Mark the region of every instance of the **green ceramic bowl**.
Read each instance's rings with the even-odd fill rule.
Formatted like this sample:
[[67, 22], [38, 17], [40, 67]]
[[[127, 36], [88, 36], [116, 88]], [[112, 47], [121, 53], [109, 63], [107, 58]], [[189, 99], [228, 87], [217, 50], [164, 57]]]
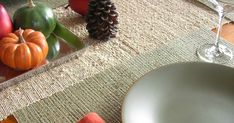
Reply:
[[215, 64], [203, 63], [181, 63], [179, 64], [174, 64], [162, 67], [154, 70], [144, 76], [138, 80], [136, 84], [131, 88], [125, 99], [122, 110], [122, 115], [123, 123], [234, 123], [234, 69], [224, 66]]

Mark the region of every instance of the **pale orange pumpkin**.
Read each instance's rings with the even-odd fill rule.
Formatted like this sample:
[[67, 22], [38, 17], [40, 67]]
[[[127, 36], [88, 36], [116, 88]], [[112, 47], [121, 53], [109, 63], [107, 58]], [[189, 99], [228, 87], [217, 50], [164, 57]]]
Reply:
[[20, 29], [13, 32], [15, 33], [10, 33], [6, 36], [0, 41], [0, 58], [2, 62], [3, 63], [8, 66], [15, 69], [20, 70], [28, 70], [34, 68], [38, 66], [45, 60], [48, 53], [48, 45], [45, 37], [41, 32], [35, 31], [31, 29], [28, 29], [24, 30]]

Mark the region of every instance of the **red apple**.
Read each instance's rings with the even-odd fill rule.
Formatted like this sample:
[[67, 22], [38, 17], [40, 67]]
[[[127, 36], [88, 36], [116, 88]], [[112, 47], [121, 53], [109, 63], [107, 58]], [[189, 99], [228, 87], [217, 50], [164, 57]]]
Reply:
[[87, 15], [88, 11], [88, 6], [89, 0], [69, 0], [69, 4], [71, 8], [71, 9], [80, 14], [84, 16]]
[[93, 112], [90, 112], [92, 113], [88, 113], [85, 117], [84, 115], [84, 118], [83, 118], [79, 121], [76, 123], [106, 123], [97, 113]]
[[0, 4], [0, 27], [1, 25], [0, 32], [0, 39], [6, 35], [7, 34], [12, 32], [13, 31], [13, 27], [12, 22], [9, 15], [8, 14], [6, 10], [3, 5]]

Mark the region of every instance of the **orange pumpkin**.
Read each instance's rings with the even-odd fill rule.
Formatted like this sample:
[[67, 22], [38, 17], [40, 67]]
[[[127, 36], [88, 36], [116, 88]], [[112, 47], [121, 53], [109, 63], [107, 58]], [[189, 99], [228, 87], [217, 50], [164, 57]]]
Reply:
[[13, 32], [15, 33], [10, 33], [6, 36], [0, 41], [0, 58], [2, 62], [3, 63], [8, 66], [15, 69], [20, 70], [28, 70], [34, 68], [38, 66], [45, 60], [48, 53], [48, 45], [45, 37], [41, 32], [35, 31], [31, 29], [28, 29], [24, 30], [20, 29]]

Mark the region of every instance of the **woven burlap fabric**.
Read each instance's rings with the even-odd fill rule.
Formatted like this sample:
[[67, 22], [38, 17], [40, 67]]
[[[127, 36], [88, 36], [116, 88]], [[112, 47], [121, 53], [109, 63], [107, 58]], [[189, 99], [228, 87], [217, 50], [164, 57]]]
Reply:
[[[61, 123], [73, 123], [80, 119], [85, 114], [93, 111], [97, 112], [109, 123], [121, 123], [121, 108], [125, 94], [126, 94], [128, 89], [143, 75], [152, 70], [161, 66], [173, 63], [191, 61], [199, 61], [195, 54], [197, 48], [206, 43], [213, 43], [215, 35], [209, 30], [201, 30], [185, 37], [172, 41], [169, 45], [153, 51], [149, 53], [138, 56], [133, 59], [111, 68], [104, 71], [82, 81], [80, 81], [71, 87], [66, 88], [63, 92], [59, 92], [55, 94], [48, 98], [42, 100], [34, 104], [20, 110], [14, 113], [14, 115], [20, 123], [48, 123], [52, 122]], [[227, 66], [234, 66], [234, 61]], [[234, 50], [234, 46], [227, 44], [230, 47]]]
[[[46, 66], [12, 80], [8, 81], [8, 83], [14, 82], [15, 83], [19, 82], [19, 83], [1, 91], [0, 94], [0, 119], [1, 119], [12, 113], [44, 98], [48, 97], [57, 92], [62, 91], [68, 87], [72, 86], [77, 83], [79, 83], [83, 80], [107, 69], [122, 63], [127, 60], [140, 55], [168, 45], [170, 40], [180, 37], [197, 30], [202, 27], [213, 28], [216, 24], [211, 20], [217, 17], [210, 9], [206, 9], [205, 6], [193, 0], [134, 0], [113, 0], [119, 12], [119, 31], [116, 38], [108, 42], [89, 46], [85, 49], [74, 53]], [[58, 20], [66, 26], [77, 35], [85, 42], [93, 42], [93, 40], [89, 39], [85, 26], [84, 18], [73, 12], [69, 9], [65, 9], [61, 7], [54, 10], [54, 11], [58, 18]]]

